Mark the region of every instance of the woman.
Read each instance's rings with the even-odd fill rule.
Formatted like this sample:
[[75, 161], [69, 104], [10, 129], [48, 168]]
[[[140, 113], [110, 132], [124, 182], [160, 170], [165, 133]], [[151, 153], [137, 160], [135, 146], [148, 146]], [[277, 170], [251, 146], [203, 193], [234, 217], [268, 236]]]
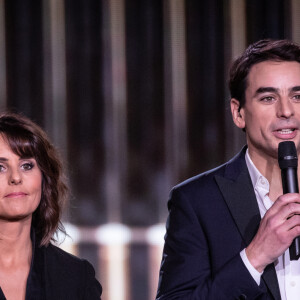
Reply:
[[94, 268], [86, 261], [65, 252], [50, 243], [55, 240], [55, 235], [59, 231], [65, 232], [60, 220], [62, 207], [67, 196], [67, 188], [62, 175], [62, 166], [56, 151], [49, 141], [44, 131], [38, 126], [27, 118], [16, 114], [7, 113], [0, 115], [0, 288], [0, 299], [18, 300], [23, 299], [73, 299], [85, 299], [89, 300], [100, 299], [102, 289], [99, 283], [95, 278]]

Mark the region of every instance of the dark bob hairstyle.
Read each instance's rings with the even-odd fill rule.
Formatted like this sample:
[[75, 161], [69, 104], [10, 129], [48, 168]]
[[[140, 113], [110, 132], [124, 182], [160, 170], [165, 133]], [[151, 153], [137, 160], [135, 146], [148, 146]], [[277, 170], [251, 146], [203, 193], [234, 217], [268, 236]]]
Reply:
[[264, 39], [252, 44], [247, 48], [243, 54], [234, 61], [230, 70], [229, 89], [230, 89], [231, 97], [237, 99], [240, 104], [239, 110], [245, 105], [245, 93], [247, 86], [247, 78], [249, 73], [252, 66], [258, 63], [265, 61], [295, 61], [300, 63], [300, 46], [288, 40], [278, 40]]
[[12, 113], [4, 113], [0, 115], [0, 133], [13, 152], [15, 154], [22, 158], [34, 158], [42, 173], [42, 194], [39, 206], [33, 214], [32, 223], [37, 238], [41, 246], [49, 244], [51, 240], [54, 241], [56, 240], [54, 236], [60, 231], [66, 234], [65, 230], [61, 222], [61, 217], [62, 209], [67, 198], [68, 190], [65, 179], [62, 172], [62, 164], [57, 151], [49, 140], [46, 134], [39, 126], [23, 115]]

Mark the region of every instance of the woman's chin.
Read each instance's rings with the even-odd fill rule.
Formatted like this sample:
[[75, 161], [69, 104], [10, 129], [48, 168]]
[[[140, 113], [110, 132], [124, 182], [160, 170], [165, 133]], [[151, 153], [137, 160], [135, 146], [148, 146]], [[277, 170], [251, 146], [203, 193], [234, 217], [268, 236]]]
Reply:
[[0, 213], [0, 221], [15, 222], [30, 220], [31, 221], [32, 214], [27, 214], [23, 212], [15, 212], [17, 213], [13, 213], [2, 215]]

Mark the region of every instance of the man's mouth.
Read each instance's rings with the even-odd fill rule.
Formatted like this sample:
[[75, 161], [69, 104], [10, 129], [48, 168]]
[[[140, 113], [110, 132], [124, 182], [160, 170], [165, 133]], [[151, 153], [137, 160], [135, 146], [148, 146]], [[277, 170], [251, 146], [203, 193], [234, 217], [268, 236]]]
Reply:
[[287, 129], [281, 129], [277, 130], [278, 133], [283, 134], [289, 134], [293, 133], [294, 130], [295, 132], [295, 128], [291, 128]]
[[273, 133], [275, 136], [276, 137], [283, 140], [289, 140], [295, 138], [297, 134], [298, 130], [295, 126], [294, 128], [281, 128], [274, 131], [273, 132]]

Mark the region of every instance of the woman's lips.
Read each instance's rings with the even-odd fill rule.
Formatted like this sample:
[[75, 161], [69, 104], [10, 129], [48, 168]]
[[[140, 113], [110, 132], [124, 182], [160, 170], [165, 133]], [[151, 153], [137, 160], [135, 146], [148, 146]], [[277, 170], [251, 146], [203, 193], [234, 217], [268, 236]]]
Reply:
[[13, 198], [26, 196], [27, 194], [23, 192], [13, 192], [15, 193], [10, 193], [4, 196], [7, 198]]

